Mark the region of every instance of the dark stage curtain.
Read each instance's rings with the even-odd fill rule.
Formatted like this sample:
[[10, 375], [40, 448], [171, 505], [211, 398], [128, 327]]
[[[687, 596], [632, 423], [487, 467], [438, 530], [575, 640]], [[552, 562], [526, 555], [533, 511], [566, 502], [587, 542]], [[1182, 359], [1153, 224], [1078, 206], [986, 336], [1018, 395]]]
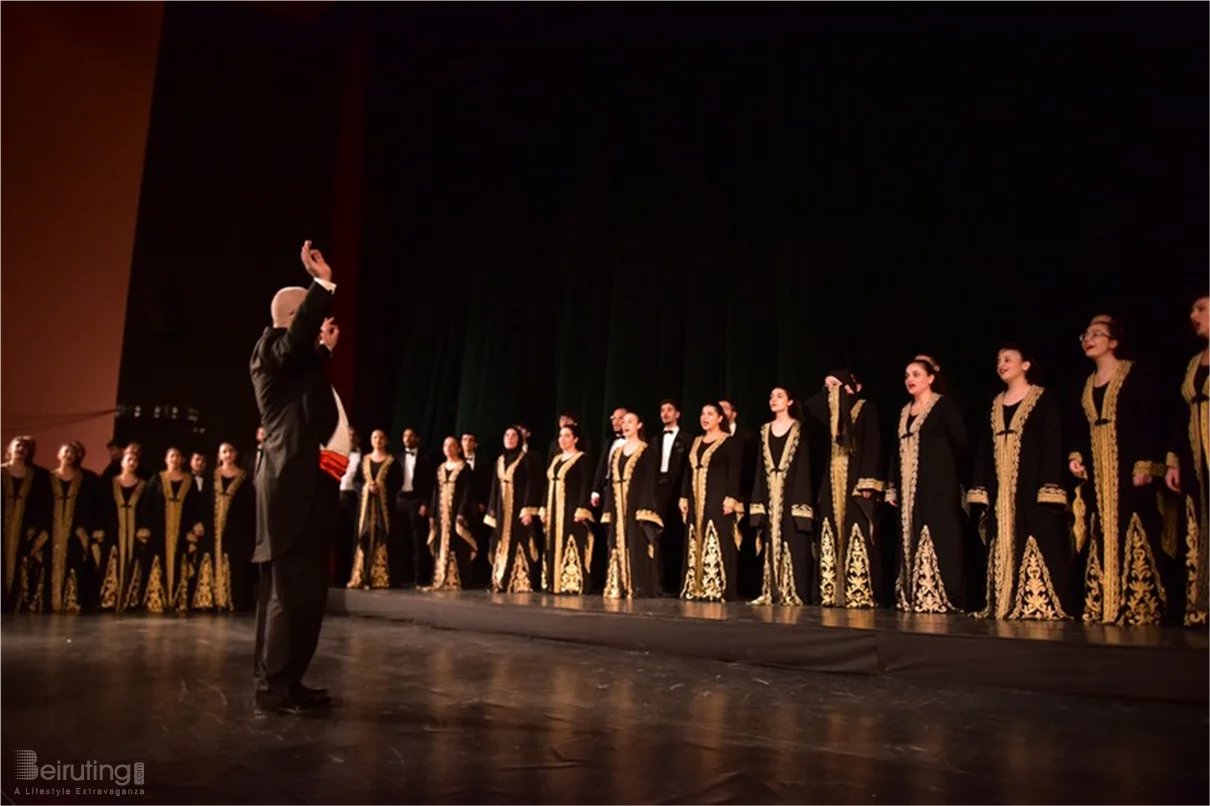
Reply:
[[449, 9], [408, 6], [377, 19], [367, 146], [367, 213], [359, 313], [358, 416], [363, 423], [419, 428], [430, 451], [455, 430], [475, 429], [492, 445], [507, 422], [523, 417], [546, 446], [558, 411], [575, 410], [599, 447], [609, 409], [620, 404], [639, 408], [653, 429], [660, 397], [676, 397], [693, 432], [701, 403], [729, 395], [752, 428], [767, 419], [767, 391], [786, 384], [804, 398], [818, 389], [829, 366], [850, 365], [864, 377], [889, 432], [904, 401], [903, 366], [919, 350], [937, 355], [973, 423], [981, 424], [996, 386], [995, 349], [1004, 338], [1031, 342], [1063, 394], [1090, 370], [1075, 341], [1090, 315], [1106, 307], [1122, 315], [1142, 352], [1179, 373], [1190, 279], [1206, 276], [1204, 12], [1172, 5], [1155, 12], [1117, 6], [1094, 19], [1068, 7], [985, 11], [879, 7], [876, 24], [807, 6], [754, 15], [714, 7], [680, 25], [654, 6], [643, 36], [611, 28], [598, 8], [585, 18], [562, 11], [483, 9], [475, 27], [460, 26]]

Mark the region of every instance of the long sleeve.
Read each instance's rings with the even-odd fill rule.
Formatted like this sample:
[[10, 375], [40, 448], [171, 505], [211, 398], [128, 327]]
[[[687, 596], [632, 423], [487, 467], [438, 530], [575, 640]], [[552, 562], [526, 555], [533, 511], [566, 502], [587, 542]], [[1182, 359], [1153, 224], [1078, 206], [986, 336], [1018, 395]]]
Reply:
[[1139, 364], [1135, 364], [1126, 384], [1132, 387], [1129, 391], [1133, 400], [1130, 406], [1130, 427], [1135, 430], [1135, 437], [1137, 441], [1136, 456], [1121, 457], [1131, 463], [1133, 475], [1142, 473], [1152, 476], [1163, 476], [1164, 452], [1162, 447], [1163, 439], [1158, 418], [1154, 416], [1157, 409], [1154, 404], [1153, 384], [1146, 369], [1140, 370]]
[[866, 491], [880, 494], [884, 492], [886, 485], [882, 470], [882, 447], [877, 409], [872, 401], [866, 399], [854, 428], [857, 433], [858, 452], [856, 457], [857, 465], [857, 479], [854, 490], [859, 493]]
[[726, 473], [725, 502], [729, 499], [737, 516], [742, 515], [744, 508], [740, 482], [741, 476], [742, 450], [737, 440], [729, 438], [719, 451], [723, 454]]
[[283, 368], [294, 368], [305, 365], [307, 359], [318, 355], [315, 345], [325, 317], [331, 306], [333, 292], [318, 281], [313, 282], [284, 335], [272, 342], [268, 351], [270, 359]]
[[[692, 461], [691, 457], [687, 462], [687, 466], [682, 474], [680, 488], [679, 503], [681, 506], [691, 508], [694, 504], [692, 491], [694, 474]], [[696, 441], [690, 448], [691, 454], [697, 452], [697, 446]]]
[[[967, 492], [967, 503], [973, 505], [990, 506], [990, 495], [995, 479], [994, 448], [994, 436], [991, 432], [990, 427], [980, 428], [975, 451], [975, 459], [971, 489]], [[993, 402], [992, 406], [1000, 405], [998, 396]]]
[[1080, 383], [1075, 388], [1071, 397], [1072, 402], [1067, 408], [1066, 415], [1068, 422], [1068, 427], [1066, 431], [1068, 435], [1068, 461], [1077, 460], [1085, 465], [1086, 471], [1091, 461], [1091, 445], [1090, 426], [1083, 408], [1083, 397], [1084, 383]]
[[824, 390], [813, 395], [807, 399], [804, 407], [808, 416], [818, 424], [828, 428], [830, 424], [830, 417], [829, 398], [828, 391]]
[[[428, 517], [431, 519], [436, 518], [439, 511], [440, 497], [440, 476], [443, 467], [439, 465], [433, 475], [433, 483], [430, 489], [428, 511]], [[429, 540], [432, 541], [434, 533], [430, 532]]]
[[590, 472], [591, 464], [591, 457], [586, 453], [581, 461], [583, 467], [578, 469], [581, 474], [581, 482], [578, 486], [578, 494], [574, 502], [577, 514], [582, 512], [590, 520], [592, 519], [591, 506], [591, 497], [592, 489]]
[[491, 485], [486, 510], [483, 519], [484, 524], [494, 530], [498, 527], [501, 516], [500, 510], [501, 506], [500, 481], [498, 472], [493, 472]]
[[814, 516], [813, 503], [815, 499], [811, 476], [811, 466], [810, 447], [804, 432], [797, 448], [797, 455], [794, 461], [795, 465], [789, 487], [786, 494], [786, 502], [798, 531], [809, 533], [813, 530]]
[[1063, 452], [1063, 438], [1061, 424], [1061, 410], [1052, 392], [1044, 391], [1037, 407], [1036, 415], [1040, 415], [1041, 463], [1039, 482], [1039, 488], [1036, 495], [1037, 502], [1041, 504], [1050, 504], [1065, 507], [1067, 503], [1067, 494], [1064, 482], [1066, 475], [1066, 464]]
[[602, 456], [597, 466], [592, 482], [592, 487], [589, 493], [596, 493], [604, 498], [607, 492], [606, 483], [609, 473], [609, 463], [611, 459], [610, 451], [607, 450]]
[[664, 525], [656, 505], [656, 480], [660, 465], [659, 452], [649, 447], [635, 461], [639, 464], [635, 467], [632, 478], [630, 491], [633, 503], [633, 509], [636, 519], [641, 523], [653, 524], [661, 530]]
[[897, 426], [895, 430], [888, 462], [887, 482], [885, 499], [888, 504], [899, 506], [899, 493], [902, 486], [900, 456], [900, 442], [902, 438]]
[[523, 487], [519, 498], [521, 509], [519, 514], [523, 515], [527, 514], [533, 517], [537, 516], [542, 505], [546, 479], [545, 474], [539, 466], [537, 458], [527, 461], [524, 470]]
[[[764, 527], [767, 523], [768, 489], [766, 471], [758, 456], [753, 487], [749, 501], [748, 509], [750, 524], [757, 529]], [[762, 444], [758, 447], [763, 448], [764, 431], [762, 434]]]
[[968, 433], [957, 405], [948, 398], [943, 398], [941, 402], [941, 411], [945, 432], [958, 467], [962, 466], [961, 458], [969, 448]]

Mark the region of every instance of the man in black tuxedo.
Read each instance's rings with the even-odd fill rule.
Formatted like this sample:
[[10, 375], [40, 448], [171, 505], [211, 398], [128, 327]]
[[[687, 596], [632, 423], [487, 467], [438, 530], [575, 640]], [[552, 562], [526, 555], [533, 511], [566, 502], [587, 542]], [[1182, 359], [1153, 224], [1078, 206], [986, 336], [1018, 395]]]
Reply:
[[[464, 432], [460, 439], [464, 458], [469, 471], [472, 475], [472, 493], [475, 504], [475, 516], [468, 524], [480, 545], [487, 546], [490, 536], [490, 529], [483, 524], [483, 516], [489, 501], [491, 486], [495, 465], [485, 455], [478, 452], [479, 445], [477, 435], [472, 432]], [[490, 563], [487, 551], [479, 551], [472, 563], [473, 578], [467, 583], [467, 587], [485, 588], [490, 586]]]
[[263, 451], [256, 469], [256, 540], [253, 561], [259, 565], [260, 577], [256, 623], [255, 702], [258, 713], [293, 713], [331, 703], [326, 691], [306, 687], [301, 681], [316, 650], [327, 598], [329, 548], [340, 526], [339, 480], [349, 462], [348, 423], [341, 403], [323, 370], [337, 342], [340, 331], [327, 315], [335, 288], [324, 257], [306, 241], [301, 260], [314, 281], [309, 289], [284, 288], [274, 297], [271, 308], [273, 327], [267, 328], [254, 349], [249, 366], [265, 436]]
[[[433, 487], [435, 483], [436, 466], [421, 452], [419, 432], [412, 428], [406, 428], [402, 436], [404, 450], [398, 458], [402, 472], [402, 486], [396, 498], [396, 508], [403, 530], [400, 542], [407, 545], [407, 549], [402, 545], [389, 552], [393, 585], [395, 580], [411, 579], [416, 586], [425, 585], [432, 572], [432, 563], [427, 547], [429, 509]], [[409, 556], [411, 561], [409, 569], [404, 558]]]
[[660, 405], [660, 418], [664, 429], [651, 442], [651, 447], [659, 455], [660, 467], [656, 490], [656, 505], [664, 524], [657, 556], [660, 566], [659, 577], [662, 581], [665, 594], [676, 596], [681, 592], [681, 577], [685, 545], [685, 526], [679, 507], [679, 502], [684, 476], [687, 471], [692, 439], [679, 425], [680, 413], [678, 406], [671, 400], [663, 400]]
[[[725, 427], [736, 441], [741, 457], [740, 490], [742, 502], [746, 505], [753, 492], [759, 457], [759, 438], [756, 432], [738, 424], [738, 411], [733, 401], [723, 398], [720, 402], [726, 422]], [[761, 582], [761, 569], [756, 550], [756, 532], [751, 528], [747, 516], [739, 520], [741, 547], [738, 564], [740, 595], [748, 599], [759, 597]]]

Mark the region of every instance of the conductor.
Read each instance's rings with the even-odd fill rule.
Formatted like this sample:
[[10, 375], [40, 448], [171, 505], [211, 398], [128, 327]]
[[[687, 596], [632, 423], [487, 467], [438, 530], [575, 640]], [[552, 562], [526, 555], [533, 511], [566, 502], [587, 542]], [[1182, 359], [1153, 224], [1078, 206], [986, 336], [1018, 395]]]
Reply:
[[314, 280], [309, 288], [291, 287], [278, 290], [271, 303], [272, 327], [266, 328], [252, 352], [250, 371], [265, 436], [262, 455], [256, 466], [256, 540], [253, 560], [260, 567], [254, 669], [257, 714], [288, 714], [331, 704], [326, 690], [307, 687], [301, 682], [316, 650], [326, 603], [328, 582], [327, 565], [330, 542], [340, 528], [339, 481], [347, 467], [350, 448], [348, 421], [339, 397], [323, 373], [337, 343], [340, 330], [328, 315], [335, 290], [331, 271], [321, 253], [306, 240], [301, 251], [303, 265]]

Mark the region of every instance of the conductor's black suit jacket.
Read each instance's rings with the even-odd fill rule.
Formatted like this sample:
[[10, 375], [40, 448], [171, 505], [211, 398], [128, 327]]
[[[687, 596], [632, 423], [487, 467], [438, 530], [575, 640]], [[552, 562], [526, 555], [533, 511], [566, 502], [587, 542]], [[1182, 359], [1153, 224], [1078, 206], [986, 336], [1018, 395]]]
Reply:
[[340, 420], [335, 401], [324, 367], [331, 353], [316, 341], [331, 306], [332, 294], [316, 281], [310, 287], [289, 328], [267, 328], [255, 346], [250, 364], [251, 377], [266, 437], [255, 473], [257, 497], [255, 562], [265, 562], [281, 556], [293, 546], [307, 520], [320, 469], [319, 450], [330, 439]]

